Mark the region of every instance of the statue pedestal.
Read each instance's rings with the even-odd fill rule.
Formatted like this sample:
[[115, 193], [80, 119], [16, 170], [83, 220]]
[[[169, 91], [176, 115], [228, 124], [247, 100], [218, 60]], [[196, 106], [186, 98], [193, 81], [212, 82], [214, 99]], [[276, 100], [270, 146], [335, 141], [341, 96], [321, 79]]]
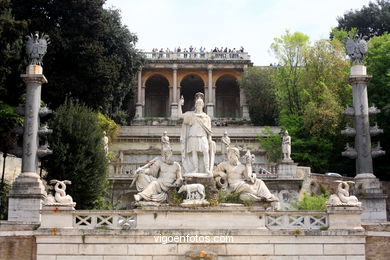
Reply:
[[75, 211], [74, 207], [75, 203], [71, 204], [64, 204], [56, 203], [58, 204], [48, 205], [44, 205], [41, 211], [42, 215], [42, 220], [40, 228], [69, 228], [69, 229], [73, 228], [73, 214], [71, 214]]
[[327, 212], [329, 215], [329, 228], [330, 230], [337, 229], [344, 229], [363, 230], [362, 225], [361, 227], [362, 219], [362, 208], [358, 207], [332, 206], [327, 208]]
[[178, 105], [177, 103], [173, 103], [170, 105], [171, 111], [171, 120], [178, 120]]
[[278, 169], [277, 171], [279, 180], [280, 179], [289, 179], [296, 178], [297, 176], [297, 166], [299, 165], [292, 160], [284, 160], [279, 164], [278, 165]]
[[387, 222], [386, 203], [387, 195], [383, 191], [379, 179], [375, 177], [372, 173], [362, 173], [355, 176], [356, 188], [356, 195], [362, 203], [362, 209], [363, 211], [362, 216], [362, 220], [366, 222]]
[[40, 211], [42, 207], [42, 203], [46, 196], [45, 188], [41, 180], [39, 175], [33, 172], [24, 172], [19, 175], [14, 182], [10, 191], [9, 196], [8, 221], [19, 221], [24, 222], [37, 223], [41, 222], [41, 216]]

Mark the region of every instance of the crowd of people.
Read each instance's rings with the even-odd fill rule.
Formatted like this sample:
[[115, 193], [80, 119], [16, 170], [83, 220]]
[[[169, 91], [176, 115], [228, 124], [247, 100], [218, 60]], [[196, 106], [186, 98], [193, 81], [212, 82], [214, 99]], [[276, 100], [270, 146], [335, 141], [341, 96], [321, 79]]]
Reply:
[[199, 49], [191, 45], [188, 49], [179, 47], [173, 49], [173, 51], [168, 48], [165, 49], [161, 48], [160, 49], [156, 48], [152, 48], [152, 58], [170, 58], [171, 53], [179, 53], [182, 57], [187, 58], [195, 58], [199, 57], [201, 58], [205, 58], [205, 53], [207, 52], [212, 52], [216, 58], [240, 58], [240, 53], [244, 53], [244, 47], [241, 46], [239, 49], [234, 48], [232, 49], [227, 47], [223, 47], [219, 48], [218, 47], [212, 48], [208, 51], [206, 49], [206, 48], [201, 46]]

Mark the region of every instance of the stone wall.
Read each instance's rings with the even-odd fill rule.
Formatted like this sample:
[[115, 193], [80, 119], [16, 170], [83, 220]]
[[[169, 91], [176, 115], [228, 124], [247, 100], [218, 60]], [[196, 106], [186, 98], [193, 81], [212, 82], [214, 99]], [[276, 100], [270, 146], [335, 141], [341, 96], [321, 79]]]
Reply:
[[[331, 233], [322, 231], [309, 233], [291, 234], [282, 231], [274, 232], [267, 232], [255, 230], [237, 230], [233, 231], [209, 230], [200, 232], [195, 230], [178, 230], [163, 231], [159, 230], [127, 231], [100, 231], [90, 232], [69, 232], [52, 236], [49, 232], [37, 235], [37, 260], [93, 259], [100, 260], [160, 260], [164, 259], [175, 260], [192, 259], [187, 257], [190, 252], [197, 251], [203, 251], [209, 254], [213, 253], [218, 256], [211, 259], [228, 260], [295, 259], [303, 260], [328, 259], [365, 260], [365, 240], [364, 236], [347, 235], [335, 232]], [[227, 243], [170, 243], [166, 244], [156, 243], [155, 237], [159, 237], [162, 232], [166, 236], [184, 236], [188, 234], [202, 236], [232, 236], [235, 242]]]
[[390, 259], [390, 223], [383, 223], [381, 224], [368, 224], [364, 225], [365, 230], [367, 235], [366, 240], [366, 259], [371, 260], [386, 260]]

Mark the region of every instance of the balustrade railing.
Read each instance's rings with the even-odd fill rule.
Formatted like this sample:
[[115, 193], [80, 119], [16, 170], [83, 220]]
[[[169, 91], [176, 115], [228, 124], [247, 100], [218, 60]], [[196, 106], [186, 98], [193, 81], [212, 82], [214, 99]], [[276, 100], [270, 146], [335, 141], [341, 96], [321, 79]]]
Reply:
[[250, 55], [245, 52], [142, 52], [146, 57], [146, 59], [155, 60], [210, 60], [250, 60]]
[[[137, 163], [125, 163], [111, 162], [110, 165], [109, 176], [112, 178], [132, 178], [135, 172], [135, 170], [144, 165]], [[254, 171], [257, 175], [260, 178], [264, 179], [268, 179], [277, 178], [278, 166], [277, 164], [270, 164], [254, 163], [252, 166]]]
[[[329, 228], [329, 223], [328, 214], [324, 211], [281, 211], [277, 212], [264, 212], [265, 218], [265, 225], [268, 229], [275, 230], [294, 230], [298, 229], [305, 230], [316, 230]], [[132, 211], [86, 211], [81, 210], [73, 212], [73, 227], [80, 229], [133, 229], [137, 227], [137, 214]]]
[[267, 213], [265, 221], [266, 221], [266, 227], [270, 229], [278, 230], [285, 229], [289, 230], [298, 228], [304, 230], [302, 229], [308, 230], [325, 228], [329, 227], [329, 222], [327, 213], [324, 211], [319, 211], [315, 212], [311, 211], [307, 212], [303, 211], [297, 211], [293, 212], [271, 212]]
[[137, 215], [130, 211], [122, 211], [124, 212], [118, 211], [76, 211], [73, 213], [74, 217], [74, 228], [85, 229], [128, 229], [135, 228], [137, 224]]

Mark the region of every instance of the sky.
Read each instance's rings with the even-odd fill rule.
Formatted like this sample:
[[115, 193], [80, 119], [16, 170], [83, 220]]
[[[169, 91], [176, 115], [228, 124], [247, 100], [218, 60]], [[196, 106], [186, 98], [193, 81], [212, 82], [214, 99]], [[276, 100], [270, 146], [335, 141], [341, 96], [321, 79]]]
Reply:
[[348, 10], [359, 10], [365, 5], [367, 6], [370, 0], [107, 0], [105, 6], [121, 10], [122, 22], [128, 27], [130, 31], [138, 36], [137, 48], [144, 51], [150, 51], [154, 48], [168, 48], [172, 50], [176, 47], [187, 48], [191, 45], [198, 48], [202, 46], [209, 50], [215, 47], [239, 48], [243, 46], [246, 52], [248, 52], [254, 65], [262, 66], [277, 62], [270, 50], [270, 46], [276, 37], [280, 37], [287, 29], [291, 32], [299, 31], [309, 36], [312, 42], [321, 39], [328, 38], [332, 27], [337, 27], [337, 17], [342, 17]]

